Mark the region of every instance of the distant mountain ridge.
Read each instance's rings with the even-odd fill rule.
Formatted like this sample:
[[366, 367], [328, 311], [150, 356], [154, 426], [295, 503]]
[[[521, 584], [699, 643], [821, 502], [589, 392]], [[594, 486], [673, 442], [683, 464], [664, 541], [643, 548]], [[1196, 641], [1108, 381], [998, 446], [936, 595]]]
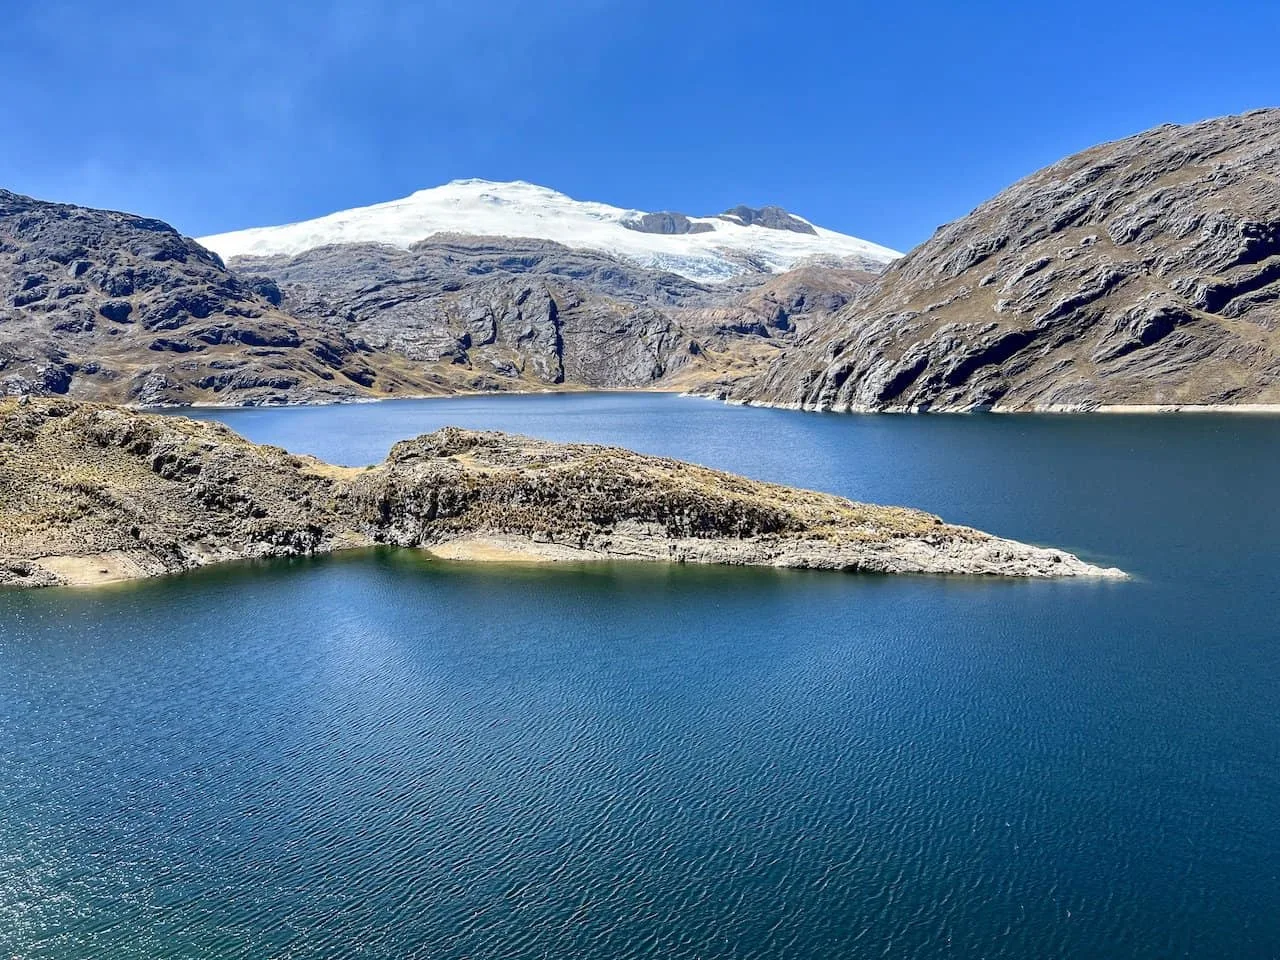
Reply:
[[889, 248], [823, 228], [773, 205], [759, 208], [740, 206], [714, 216], [693, 216], [671, 211], [653, 213], [575, 200], [555, 190], [521, 181], [497, 182], [471, 178], [420, 191], [402, 199], [344, 211], [299, 223], [250, 229], [204, 237], [199, 242], [229, 260], [242, 256], [291, 256], [333, 244], [379, 243], [404, 248], [425, 240], [459, 236], [548, 240], [572, 249], [597, 251], [640, 267], [672, 273], [703, 283], [716, 283], [755, 273], [778, 273], [809, 264], [878, 271], [900, 255]]
[[[451, 235], [400, 247], [383, 243], [328, 245], [290, 256], [238, 258], [230, 263], [160, 220], [51, 202], [0, 191], [0, 394], [31, 394], [151, 404], [223, 403], [233, 404], [293, 403], [465, 392], [619, 387], [681, 389], [728, 382], [769, 362], [787, 341], [850, 299], [875, 274], [845, 267], [804, 267], [785, 273], [752, 272], [712, 285], [639, 265], [599, 250], [572, 249], [552, 241]], [[758, 216], [782, 224], [771, 228], [732, 226], [731, 230], [798, 234], [782, 212], [763, 210], [729, 215], [731, 220]]]
[[721, 394], [736, 400], [826, 410], [1085, 410], [1099, 407], [1280, 404], [1280, 109], [1268, 109], [1186, 125], [1166, 125], [1073, 155], [1014, 184], [890, 266], [878, 281], [773, 363], [763, 375], [734, 383]]

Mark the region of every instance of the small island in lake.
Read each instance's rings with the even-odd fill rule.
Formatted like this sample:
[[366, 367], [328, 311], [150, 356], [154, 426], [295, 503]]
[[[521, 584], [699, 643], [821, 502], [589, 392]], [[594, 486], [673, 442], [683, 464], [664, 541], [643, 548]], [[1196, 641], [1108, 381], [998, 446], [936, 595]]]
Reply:
[[1006, 540], [911, 509], [860, 504], [832, 495], [764, 483], [682, 462], [605, 446], [554, 443], [498, 433], [447, 428], [397, 444], [383, 463], [369, 468], [341, 467], [249, 441], [217, 423], [64, 400], [0, 400], [0, 583], [19, 586], [80, 585], [167, 574], [236, 559], [310, 555], [381, 544], [424, 549], [444, 559], [553, 561], [610, 559], [760, 565], [887, 573], [1123, 577], [1121, 570], [1098, 568], [1064, 552]]

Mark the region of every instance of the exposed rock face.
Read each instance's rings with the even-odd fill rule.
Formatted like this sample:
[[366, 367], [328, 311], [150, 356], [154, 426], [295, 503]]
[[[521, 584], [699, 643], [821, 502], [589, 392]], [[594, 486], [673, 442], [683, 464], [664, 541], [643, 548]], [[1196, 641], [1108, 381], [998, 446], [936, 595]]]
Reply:
[[1184, 126], [1166, 126], [1080, 153], [1024, 179], [957, 222], [941, 227], [934, 237], [888, 269], [881, 281], [756, 380], [721, 391], [732, 398], [824, 409], [1087, 409], [1105, 405], [1280, 404], [1280, 110], [1271, 109]]
[[[754, 208], [744, 205], [738, 205], [716, 216], [721, 220], [741, 226], [756, 226], [817, 236], [817, 232], [813, 225], [776, 205]], [[672, 235], [679, 234], [712, 232], [714, 228], [711, 224], [692, 220], [683, 213], [665, 211], [654, 213], [647, 213], [638, 218], [624, 222], [624, 227], [643, 232]]]
[[162, 222], [125, 214], [43, 202], [0, 190], [0, 393], [66, 394], [77, 397], [173, 403], [237, 396], [245, 403], [281, 392], [297, 400], [361, 396], [372, 377], [363, 352], [339, 336], [308, 330], [277, 309], [268, 287], [238, 279], [216, 256]]
[[448, 364], [462, 389], [572, 385], [593, 386], [648, 386], [671, 369], [696, 357], [690, 334], [650, 303], [666, 304], [701, 291], [698, 285], [678, 277], [627, 267], [603, 255], [568, 251], [555, 244], [536, 241], [492, 242], [460, 238], [418, 244], [409, 250], [370, 244], [324, 247], [287, 258], [239, 258], [237, 268], [269, 277], [281, 288], [288, 309], [376, 351], [391, 351], [416, 364]]
[[653, 213], [646, 213], [636, 219], [624, 221], [623, 225], [628, 228], [642, 232], [669, 235], [712, 232], [714, 228], [708, 223], [692, 221], [687, 215], [676, 212], [665, 211]]
[[719, 218], [746, 226], [757, 225], [771, 229], [786, 230], [815, 236], [817, 232], [813, 225], [794, 215], [779, 206], [769, 205], [759, 208], [752, 208], [742, 204], [722, 213]]
[[774, 354], [806, 320], [835, 311], [875, 275], [861, 271], [812, 266], [778, 275], [754, 274], [732, 284], [708, 286], [677, 275], [631, 265], [601, 253], [569, 249], [551, 241], [454, 237], [420, 242], [407, 249], [377, 244], [351, 244], [316, 248], [291, 257], [239, 257], [231, 262], [238, 271], [275, 285], [286, 310], [374, 352], [392, 352], [416, 364], [442, 364], [461, 389], [535, 388], [565, 384], [593, 387], [638, 387], [700, 384], [732, 376]]
[[1123, 576], [1119, 571], [1098, 569], [1062, 552], [1007, 541], [912, 510], [853, 503], [838, 497], [761, 483], [675, 461], [590, 445], [562, 445], [499, 434], [447, 429], [397, 445], [385, 463], [367, 470], [336, 467], [244, 440], [221, 425], [91, 404], [25, 399], [0, 402], [0, 584], [31, 586], [90, 583], [162, 574], [238, 558], [305, 555], [380, 543], [429, 549], [444, 557], [480, 559], [635, 559], [808, 567], [900, 573], [958, 573], [1021, 576]]
[[687, 310], [683, 315], [696, 329], [738, 333], [753, 332], [776, 337], [778, 333], [802, 333], [821, 327], [826, 320], [848, 304], [877, 278], [876, 274], [858, 270], [814, 266], [804, 267], [771, 277], [725, 301]]

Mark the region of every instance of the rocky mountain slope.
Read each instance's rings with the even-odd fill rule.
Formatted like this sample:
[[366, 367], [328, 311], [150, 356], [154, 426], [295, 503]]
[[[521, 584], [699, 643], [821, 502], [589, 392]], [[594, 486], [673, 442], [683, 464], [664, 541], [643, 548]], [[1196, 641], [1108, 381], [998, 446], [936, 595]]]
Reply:
[[841, 498], [758, 482], [672, 460], [590, 445], [569, 445], [449, 428], [397, 445], [383, 464], [367, 469], [343, 468], [250, 443], [222, 425], [92, 404], [25, 398], [0, 402], [0, 584], [23, 586], [92, 583], [177, 572], [230, 559], [306, 555], [375, 544], [425, 548], [444, 558], [574, 560], [606, 558], [792, 566], [900, 573], [961, 573], [1018, 576], [1123, 576], [1119, 571], [1098, 569], [1066, 553], [1003, 540], [918, 511], [853, 503]]
[[[0, 394], [62, 394], [81, 399], [157, 403], [283, 403], [477, 391], [656, 386], [675, 389], [727, 381], [764, 367], [807, 323], [839, 307], [874, 275], [861, 269], [812, 265], [782, 274], [754, 272], [715, 286], [545, 240], [463, 237], [436, 238], [403, 249], [391, 244], [349, 244], [317, 248], [294, 256], [241, 258], [229, 270], [218, 256], [161, 222], [125, 214], [50, 203], [0, 191]], [[734, 214], [734, 218], [767, 218], [769, 230], [801, 234], [807, 224], [773, 208]]]
[[570, 249], [551, 241], [460, 236], [419, 242], [405, 250], [388, 244], [349, 244], [321, 247], [291, 256], [239, 257], [230, 262], [240, 272], [270, 281], [288, 312], [374, 352], [390, 352], [427, 367], [442, 367], [463, 390], [494, 390], [518, 384], [529, 389], [568, 384], [592, 387], [638, 387], [700, 384], [717, 377], [732, 378], [763, 365], [804, 326], [835, 311], [876, 276], [870, 271], [809, 266], [782, 274], [752, 274], [726, 284], [707, 285], [677, 275], [631, 265], [601, 252]]
[[1270, 109], [1183, 126], [1169, 125], [1082, 152], [1026, 178], [939, 232], [888, 269], [880, 281], [755, 380], [731, 386], [720, 393], [739, 400], [841, 410], [1087, 409], [1117, 405], [1278, 404], [1280, 396], [1280, 110]]
[[818, 264], [877, 271], [900, 254], [887, 248], [817, 226], [778, 207], [737, 207], [716, 216], [696, 217], [674, 212], [649, 213], [576, 200], [551, 189], [519, 181], [502, 183], [475, 179], [456, 181], [394, 201], [336, 213], [301, 223], [251, 229], [200, 238], [200, 242], [229, 260], [241, 256], [289, 256], [320, 247], [338, 244], [378, 243], [407, 248], [426, 239], [455, 235], [547, 240], [572, 249], [597, 252], [632, 265], [678, 275], [708, 284], [752, 273], [778, 273], [801, 266]]
[[331, 329], [316, 329], [279, 310], [275, 290], [231, 273], [215, 255], [162, 222], [121, 213], [39, 201], [0, 190], [0, 393], [65, 394], [82, 398], [174, 403], [287, 396], [298, 401], [368, 396], [373, 386], [408, 389], [424, 386], [417, 377], [397, 375], [394, 358], [378, 357]]

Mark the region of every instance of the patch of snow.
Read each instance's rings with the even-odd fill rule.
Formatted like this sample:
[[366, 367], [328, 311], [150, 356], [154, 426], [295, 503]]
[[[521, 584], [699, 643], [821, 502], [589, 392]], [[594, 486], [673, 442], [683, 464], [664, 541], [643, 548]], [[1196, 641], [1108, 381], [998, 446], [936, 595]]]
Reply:
[[293, 255], [320, 246], [349, 243], [382, 243], [405, 247], [438, 234], [546, 239], [574, 248], [600, 251], [646, 267], [669, 271], [702, 282], [724, 281], [748, 272], [782, 272], [810, 259], [843, 261], [877, 268], [901, 256], [897, 251], [815, 225], [816, 235], [730, 222], [719, 217], [690, 217], [691, 222], [709, 224], [712, 230], [685, 234], [652, 234], [630, 229], [623, 224], [643, 218], [644, 211], [624, 209], [601, 203], [578, 201], [556, 191], [522, 181], [502, 182], [468, 179], [417, 192], [406, 198], [345, 211], [294, 224], [249, 229], [200, 238], [198, 242], [227, 259], [243, 255]]

